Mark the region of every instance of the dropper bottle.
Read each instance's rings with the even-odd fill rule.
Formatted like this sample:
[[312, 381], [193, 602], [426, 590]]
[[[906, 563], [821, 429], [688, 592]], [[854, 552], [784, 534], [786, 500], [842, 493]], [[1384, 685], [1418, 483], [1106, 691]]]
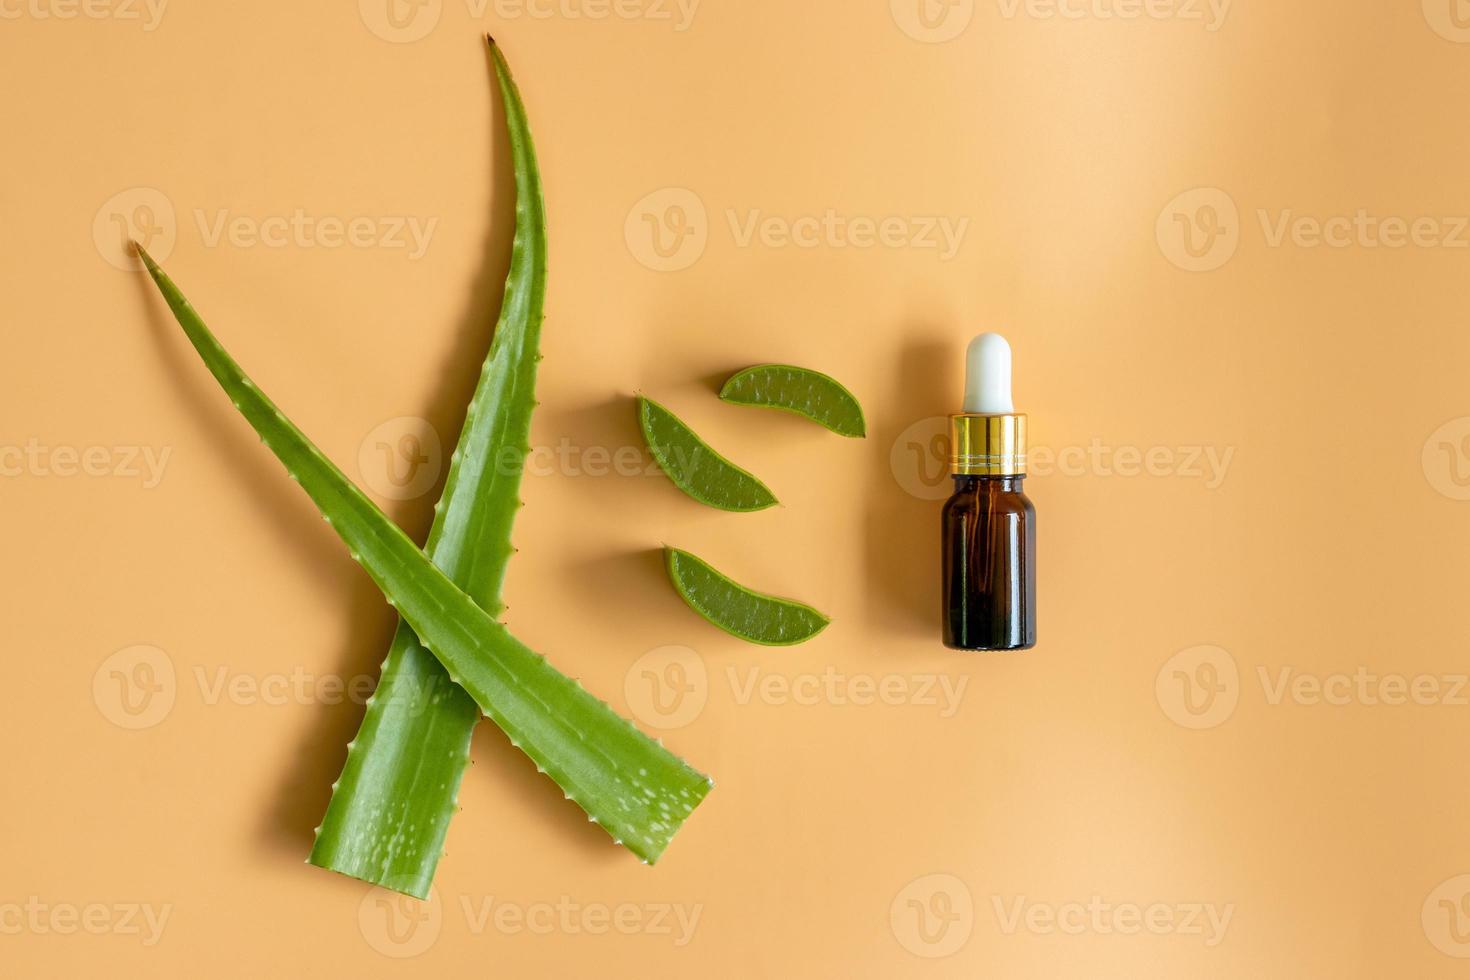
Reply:
[[1026, 415], [1015, 413], [1011, 392], [1012, 359], [1009, 343], [998, 333], [983, 333], [968, 345], [964, 413], [951, 416], [951, 470], [956, 490], [943, 508], [942, 531], [943, 571], [943, 640], [950, 648], [979, 651], [1027, 650], [1036, 644], [1035, 579], [1036, 510], [1021, 488], [1026, 474]]

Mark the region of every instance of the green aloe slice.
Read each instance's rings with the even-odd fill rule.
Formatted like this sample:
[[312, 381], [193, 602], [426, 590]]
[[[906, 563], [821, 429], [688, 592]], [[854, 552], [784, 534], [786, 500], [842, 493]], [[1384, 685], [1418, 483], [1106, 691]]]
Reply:
[[[455, 684], [405, 621], [399, 621], [374, 697], [353, 740], [308, 860], [315, 865], [422, 898], [428, 895], [469, 758], [471, 737], [482, 713], [471, 697]], [[521, 478], [528, 446], [545, 293], [547, 244], [541, 183], [525, 109], [500, 49], [489, 41], [506, 116], [516, 189], [514, 245], [498, 321], [424, 550], [444, 573], [493, 617], [499, 613]]]
[[675, 484], [687, 494], [702, 503], [727, 511], [748, 512], [765, 509], [779, 503], [773, 493], [759, 480], [712, 449], [686, 424], [666, 408], [653, 400], [638, 396], [639, 420], [645, 440], [658, 463]]
[[722, 400], [737, 404], [772, 408], [791, 412], [810, 419], [843, 436], [861, 438], [866, 434], [865, 422], [861, 406], [852, 393], [830, 376], [813, 370], [789, 365], [767, 364], [745, 369], [732, 376], [723, 387], [719, 396]]
[[443, 665], [451, 677], [527, 756], [597, 823], [647, 863], [657, 860], [685, 819], [710, 790], [712, 782], [642, 732], [518, 640], [463, 592], [276, 408], [225, 351], [178, 288], [140, 247], [147, 268], [186, 335], [232, 402], [311, 499], [388, 600]]
[[715, 626], [739, 638], [762, 645], [785, 646], [802, 643], [817, 635], [830, 623], [830, 619], [810, 606], [791, 600], [756, 592], [732, 580], [689, 552], [665, 546], [667, 569], [675, 588], [688, 605]]

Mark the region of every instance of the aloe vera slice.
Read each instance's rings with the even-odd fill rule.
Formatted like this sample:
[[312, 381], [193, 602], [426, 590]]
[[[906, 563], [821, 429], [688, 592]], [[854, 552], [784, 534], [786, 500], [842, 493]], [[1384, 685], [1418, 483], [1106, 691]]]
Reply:
[[779, 409], [803, 416], [843, 436], [861, 438], [867, 434], [861, 405], [848, 389], [826, 374], [792, 365], [766, 364], [745, 369], [732, 376], [722, 388], [719, 398], [730, 403]]
[[679, 488], [698, 501], [719, 509], [737, 512], [751, 512], [768, 508], [778, 503], [773, 493], [759, 480], [712, 449], [686, 424], [666, 408], [651, 399], [639, 395], [638, 406], [640, 425], [647, 444], [662, 469]]
[[730, 634], [753, 643], [772, 646], [795, 645], [809, 640], [828, 626], [830, 619], [810, 606], [791, 600], [756, 592], [732, 580], [689, 552], [667, 546], [665, 550], [667, 570], [676, 590], [689, 606], [714, 625]]
[[314, 503], [389, 601], [442, 664], [450, 676], [528, 757], [597, 823], [649, 864], [660, 856], [680, 826], [713, 784], [519, 641], [464, 593], [275, 407], [218, 342], [178, 288], [140, 247], [146, 266], [185, 333], [227, 395]]
[[[482, 712], [402, 620], [387, 654], [375, 695], [352, 742], [308, 859], [311, 864], [423, 898], [428, 895], [469, 758], [471, 738]], [[511, 533], [528, 442], [544, 307], [547, 244], [541, 182], [525, 109], [501, 51], [489, 40], [505, 112], [516, 187], [516, 214], [512, 256], [498, 321], [424, 549], [449, 578], [493, 617], [501, 612], [501, 592], [512, 548]]]

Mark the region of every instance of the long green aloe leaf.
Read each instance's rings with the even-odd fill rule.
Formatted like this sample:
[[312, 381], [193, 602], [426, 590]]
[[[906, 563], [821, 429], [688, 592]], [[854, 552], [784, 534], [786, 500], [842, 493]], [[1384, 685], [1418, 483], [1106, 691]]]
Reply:
[[388, 600], [481, 710], [597, 823], [648, 864], [656, 861], [686, 818], [709, 791], [712, 782], [647, 736], [519, 641], [461, 590], [274, 406], [227, 353], [168, 275], [139, 247], [148, 270], [187, 336], [233, 403], [312, 500]]
[[[449, 681], [448, 673], [401, 620], [384, 663], [375, 696], [352, 743], [308, 861], [312, 864], [420, 897], [428, 894], [467, 765], [472, 734], [481, 713], [469, 695]], [[468, 413], [424, 550], [448, 577], [492, 616], [501, 613], [501, 590], [512, 549], [511, 534], [528, 443], [545, 295], [547, 246], [541, 183], [525, 109], [500, 50], [489, 41], [506, 115], [516, 189], [516, 213], [512, 257], [493, 341]]]

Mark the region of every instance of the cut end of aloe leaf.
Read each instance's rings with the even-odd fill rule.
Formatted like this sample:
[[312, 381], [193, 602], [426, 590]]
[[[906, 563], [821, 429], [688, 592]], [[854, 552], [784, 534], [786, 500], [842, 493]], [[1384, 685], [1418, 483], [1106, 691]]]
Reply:
[[305, 863], [312, 866], [421, 900], [429, 899], [432, 888], [432, 878], [417, 874], [385, 872], [371, 863], [352, 865], [346, 863], [339, 857], [320, 856], [314, 850]]
[[729, 403], [776, 409], [802, 416], [846, 437], [863, 438], [866, 434], [865, 418], [860, 404], [850, 391], [830, 376], [813, 370], [785, 364], [764, 364], [745, 369], [732, 376], [722, 388], [719, 397]]
[[651, 810], [656, 804], [657, 811], [642, 817], [640, 826], [629, 836], [619, 836], [628, 832], [604, 826], [616, 843], [626, 847], [646, 865], [656, 865], [683, 824], [714, 787], [714, 781], [691, 767], [687, 767], [691, 778], [664, 799], [656, 798], [646, 785], [640, 784], [635, 778], [635, 787], [645, 796]]
[[830, 624], [830, 618], [808, 605], [792, 600], [757, 592], [734, 581], [691, 553], [665, 545], [666, 568], [676, 591], [693, 610], [721, 630], [746, 641], [766, 646], [791, 646], [810, 640]]
[[640, 426], [646, 442], [659, 465], [676, 485], [693, 499], [712, 507], [733, 512], [752, 512], [766, 509], [780, 502], [764, 483], [714, 450], [686, 424], [664, 406], [642, 395], [637, 395]]

